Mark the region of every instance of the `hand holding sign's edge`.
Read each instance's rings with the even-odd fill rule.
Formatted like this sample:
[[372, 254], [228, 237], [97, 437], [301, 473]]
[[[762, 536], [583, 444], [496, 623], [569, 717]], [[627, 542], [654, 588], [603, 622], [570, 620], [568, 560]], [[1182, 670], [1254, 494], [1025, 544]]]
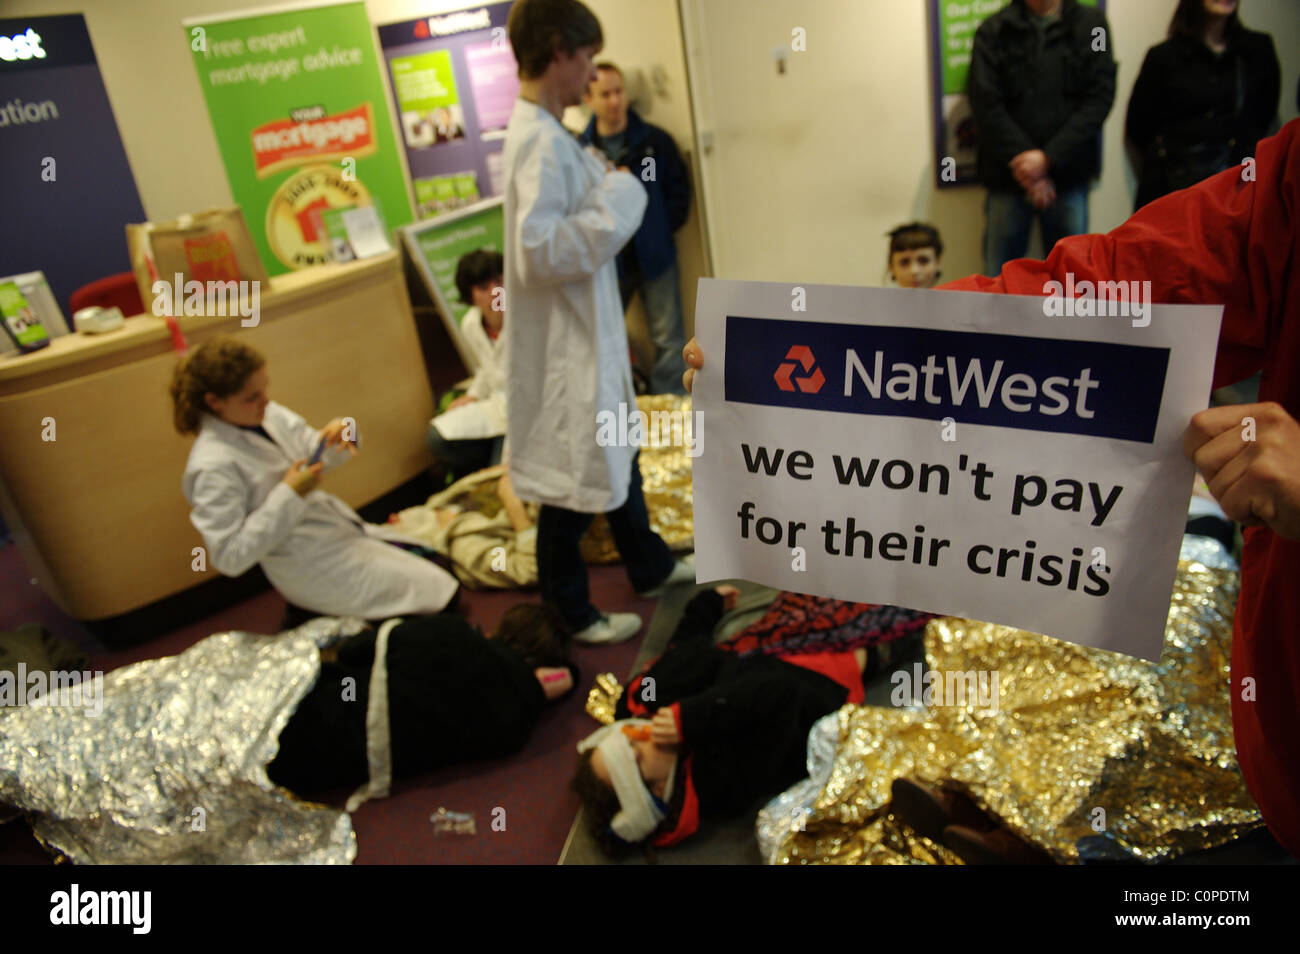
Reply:
[[703, 367], [703, 355], [696, 338], [692, 337], [683, 350], [683, 358], [689, 366], [683, 377], [683, 384], [688, 393], [692, 393], [695, 371]]
[[1300, 425], [1282, 406], [1272, 401], [1254, 404], [1219, 406], [1195, 414], [1184, 435], [1184, 453], [1197, 464], [1212, 494], [1228, 516], [1246, 526], [1267, 526], [1280, 536], [1300, 540]]

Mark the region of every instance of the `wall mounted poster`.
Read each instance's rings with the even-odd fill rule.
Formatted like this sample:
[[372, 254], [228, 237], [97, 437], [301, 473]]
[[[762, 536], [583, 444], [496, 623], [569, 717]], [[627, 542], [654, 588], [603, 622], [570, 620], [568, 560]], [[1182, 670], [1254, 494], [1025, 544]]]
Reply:
[[319, 214], [320, 210], [376, 206], [391, 229], [412, 221], [410, 206], [386, 100], [371, 28], [363, 2], [350, 2], [270, 9], [182, 21], [235, 199], [242, 208], [269, 274], [274, 275], [330, 260], [330, 241]]
[[[975, 33], [983, 21], [1006, 6], [1010, 0], [930, 0], [931, 56], [935, 130], [935, 166], [937, 187], [976, 183], [976, 162], [978, 138], [967, 92], [967, 86]], [[1105, 0], [1079, 0], [1083, 5], [1105, 7]], [[945, 158], [952, 158], [951, 175], [943, 175]]]
[[0, 276], [42, 270], [64, 314], [71, 315], [70, 296], [79, 288], [103, 277], [130, 270], [123, 225], [144, 220], [144, 213], [85, 22], [81, 14], [0, 18], [0, 179], [6, 184], [0, 221]]
[[412, 179], [418, 217], [424, 218], [502, 193], [502, 157], [505, 132], [518, 92], [517, 66], [505, 31], [510, 2], [484, 5], [441, 15], [379, 26], [378, 33], [388, 66]]
[[403, 241], [446, 325], [450, 335], [468, 370], [476, 371], [478, 364], [460, 333], [459, 326], [470, 306], [461, 301], [455, 282], [456, 269], [461, 257], [470, 252], [481, 249], [503, 252], [504, 219], [502, 198], [498, 197], [424, 221], [417, 222], [401, 230]]

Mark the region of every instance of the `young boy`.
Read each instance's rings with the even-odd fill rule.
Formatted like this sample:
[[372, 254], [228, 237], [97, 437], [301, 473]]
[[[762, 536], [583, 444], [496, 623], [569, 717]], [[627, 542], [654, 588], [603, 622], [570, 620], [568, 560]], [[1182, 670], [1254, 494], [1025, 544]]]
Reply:
[[932, 288], [938, 283], [944, 245], [937, 229], [925, 223], [913, 222], [898, 227], [889, 233], [890, 240], [888, 265], [891, 277], [901, 288]]
[[604, 44], [600, 23], [579, 0], [517, 0], [508, 17], [508, 31], [521, 79], [520, 95], [508, 126], [505, 147], [505, 292], [512, 325], [506, 348], [510, 479], [519, 498], [540, 503], [537, 546], [539, 581], [543, 599], [558, 609], [583, 643], [616, 643], [634, 636], [642, 622], [636, 614], [603, 614], [591, 604], [579, 540], [596, 513], [605, 512], [632, 585], [643, 595], [656, 595], [663, 585], [693, 579], [693, 568], [675, 562], [661, 538], [649, 528], [635, 446], [599, 446], [596, 439], [598, 413], [636, 408], [614, 258], [640, 226], [647, 194], [635, 177], [586, 152], [559, 122], [566, 107], [578, 105], [596, 73], [592, 59]]

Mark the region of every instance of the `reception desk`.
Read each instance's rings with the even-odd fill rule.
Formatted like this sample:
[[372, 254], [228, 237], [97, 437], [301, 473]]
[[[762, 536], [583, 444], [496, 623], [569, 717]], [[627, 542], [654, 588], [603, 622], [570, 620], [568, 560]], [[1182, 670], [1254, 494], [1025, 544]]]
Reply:
[[[180, 481], [193, 438], [175, 433], [168, 384], [178, 357], [164, 320], [146, 315], [127, 319], [124, 327], [100, 336], [66, 335], [35, 354], [0, 356], [0, 506], [30, 569], [45, 592], [69, 615], [90, 621], [118, 615], [192, 587], [216, 573], [194, 568], [201, 539], [190, 523]], [[275, 278], [261, 296], [259, 325], [245, 328], [238, 317], [182, 317], [177, 320], [191, 347], [220, 332], [237, 335], [266, 355], [271, 396], [319, 427], [336, 416], [356, 419], [362, 447], [357, 457], [324, 477], [321, 486], [358, 508], [414, 477], [430, 463], [424, 435], [434, 406], [398, 252], [359, 262], [318, 267]]]

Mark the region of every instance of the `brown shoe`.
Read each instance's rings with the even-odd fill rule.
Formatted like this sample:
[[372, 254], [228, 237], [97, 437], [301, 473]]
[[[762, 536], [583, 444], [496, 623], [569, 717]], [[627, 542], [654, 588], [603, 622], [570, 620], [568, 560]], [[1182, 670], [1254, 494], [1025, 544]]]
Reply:
[[1005, 829], [994, 829], [990, 831], [978, 831], [961, 825], [950, 825], [943, 830], [942, 843], [951, 849], [968, 865], [1041, 865], [1056, 864], [1051, 857], [1036, 847], [1024, 841]]

